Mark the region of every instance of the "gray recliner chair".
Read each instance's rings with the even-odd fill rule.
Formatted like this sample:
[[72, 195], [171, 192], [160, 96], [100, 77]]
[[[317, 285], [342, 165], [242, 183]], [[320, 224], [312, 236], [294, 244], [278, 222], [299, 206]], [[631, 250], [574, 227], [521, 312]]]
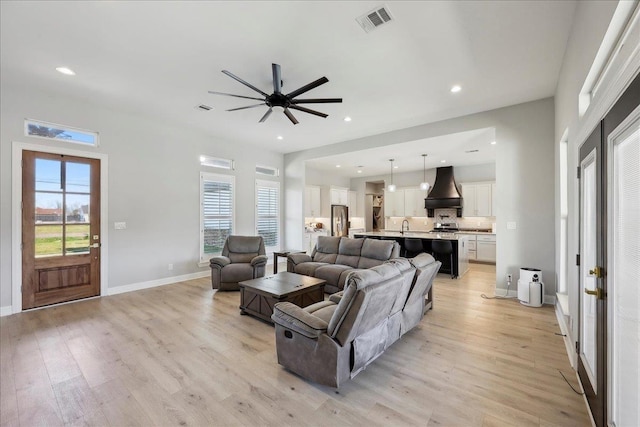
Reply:
[[210, 259], [212, 289], [227, 290], [239, 290], [238, 282], [249, 280], [265, 276], [267, 259], [263, 238], [260, 236], [229, 236], [225, 242], [221, 255]]

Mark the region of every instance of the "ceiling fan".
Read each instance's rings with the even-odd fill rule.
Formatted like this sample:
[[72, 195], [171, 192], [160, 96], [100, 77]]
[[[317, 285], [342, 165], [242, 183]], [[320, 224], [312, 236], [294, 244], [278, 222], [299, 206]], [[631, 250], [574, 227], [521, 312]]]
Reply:
[[260, 124], [266, 121], [273, 111], [274, 107], [278, 107], [282, 108], [284, 113], [294, 125], [298, 124], [298, 120], [293, 115], [289, 109], [293, 109], [325, 118], [329, 115], [298, 105], [301, 104], [324, 103], [341, 103], [343, 98], [293, 99], [298, 96], [315, 88], [329, 81], [326, 77], [322, 77], [287, 94], [282, 93], [282, 88], [283, 84], [281, 76], [281, 68], [279, 64], [272, 64], [273, 84], [273, 93], [269, 95], [261, 90], [226, 70], [222, 70], [223, 73], [248, 87], [262, 95], [264, 98], [253, 97], [212, 91], [207, 91], [212, 94], [229, 96], [247, 99], [257, 100], [262, 102], [258, 104], [226, 110], [227, 111], [234, 111], [258, 107], [266, 104], [269, 108], [259, 121]]

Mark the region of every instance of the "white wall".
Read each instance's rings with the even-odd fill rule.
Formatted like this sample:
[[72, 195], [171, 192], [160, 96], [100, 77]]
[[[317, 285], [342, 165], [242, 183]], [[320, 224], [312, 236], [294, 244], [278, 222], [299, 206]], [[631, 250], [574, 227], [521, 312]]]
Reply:
[[331, 174], [324, 171], [319, 170], [309, 167], [305, 167], [305, 179], [306, 185], [327, 186], [331, 186], [331, 185], [339, 187], [350, 188], [350, 179], [336, 174]]
[[[108, 286], [111, 288], [206, 270], [197, 266], [199, 255], [199, 155], [203, 154], [235, 159], [237, 192], [236, 211], [236, 233], [255, 234], [254, 215], [255, 163], [282, 168], [282, 155], [242, 144], [237, 141], [221, 141], [201, 133], [148, 118], [106, 109], [83, 101], [69, 99], [58, 94], [17, 86], [10, 82], [3, 81], [1, 102], [0, 171], [0, 223], [2, 232], [0, 240], [0, 307], [11, 306], [11, 274], [12, 264], [11, 229], [16, 226], [11, 219], [11, 196], [12, 182], [11, 150], [13, 141], [71, 148], [108, 154], [108, 217], [101, 220], [109, 222], [108, 247], [103, 247], [108, 253]], [[100, 131], [100, 146], [96, 149], [23, 136], [24, 118], [35, 119], [93, 130]], [[127, 230], [113, 230], [113, 221], [126, 221]], [[168, 263], [175, 265], [173, 271], [168, 271]], [[210, 167], [201, 169], [214, 172]]]
[[[516, 277], [521, 266], [535, 266], [542, 269], [544, 280], [550, 282], [546, 290], [551, 296], [555, 291], [554, 198], [554, 100], [550, 98], [461, 117], [422, 125], [308, 150], [286, 154], [284, 160], [287, 173], [285, 180], [287, 206], [286, 241], [287, 246], [300, 246], [302, 242], [302, 200], [298, 192], [303, 190], [304, 160], [411, 141], [470, 130], [491, 127], [495, 128], [497, 145], [496, 149], [497, 215], [497, 232], [500, 237], [497, 243], [497, 287], [506, 288], [506, 274], [511, 273]], [[507, 222], [516, 222], [516, 230], [507, 230]]]

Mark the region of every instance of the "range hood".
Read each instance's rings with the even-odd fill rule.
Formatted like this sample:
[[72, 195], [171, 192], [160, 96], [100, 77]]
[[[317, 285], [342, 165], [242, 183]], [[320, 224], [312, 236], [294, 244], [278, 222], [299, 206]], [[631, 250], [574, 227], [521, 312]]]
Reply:
[[425, 201], [425, 209], [431, 210], [431, 209], [454, 208], [460, 209], [463, 205], [463, 200], [461, 195], [458, 190], [453, 173], [453, 166], [447, 167], [438, 167], [436, 171], [436, 176], [434, 184]]

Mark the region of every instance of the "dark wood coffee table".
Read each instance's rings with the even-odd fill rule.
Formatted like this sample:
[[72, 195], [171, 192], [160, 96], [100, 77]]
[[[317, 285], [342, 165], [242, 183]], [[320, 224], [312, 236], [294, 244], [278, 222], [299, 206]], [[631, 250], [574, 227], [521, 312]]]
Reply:
[[275, 275], [239, 282], [241, 298], [240, 308], [241, 314], [247, 314], [272, 323], [271, 317], [274, 305], [278, 302], [286, 301], [304, 307], [324, 300], [324, 291], [325, 281], [311, 277], [289, 272], [282, 272]]

